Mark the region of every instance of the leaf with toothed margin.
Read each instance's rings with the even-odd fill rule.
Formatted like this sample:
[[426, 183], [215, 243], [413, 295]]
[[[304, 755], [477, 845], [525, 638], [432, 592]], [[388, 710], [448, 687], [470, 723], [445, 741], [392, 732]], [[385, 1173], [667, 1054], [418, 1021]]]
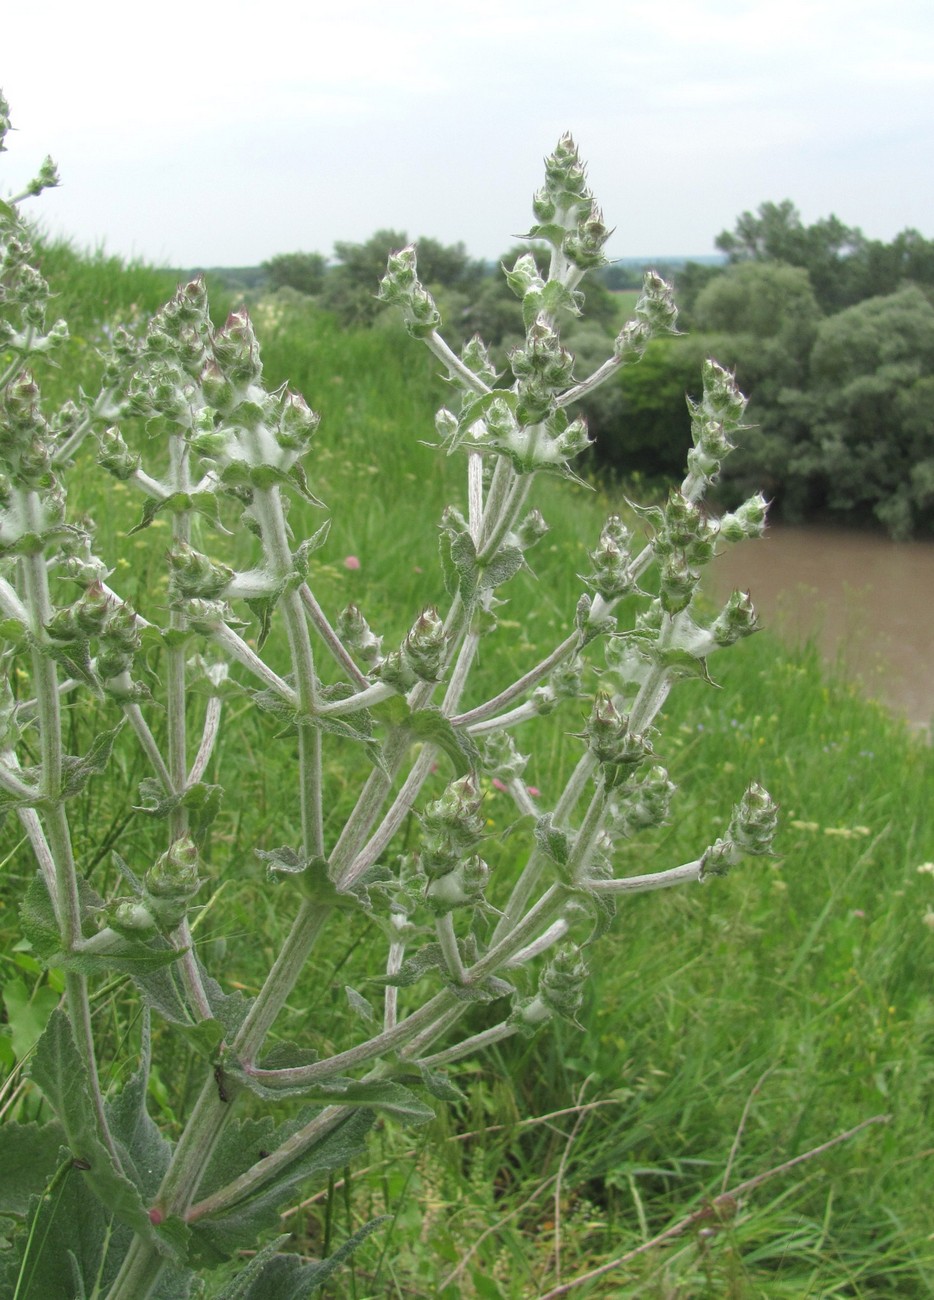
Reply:
[[479, 750], [467, 732], [459, 730], [434, 705], [411, 712], [403, 696], [395, 696], [380, 707], [388, 722], [407, 733], [413, 741], [420, 741], [437, 747], [450, 759], [459, 777], [477, 770], [481, 766]]
[[209, 1217], [200, 1218], [192, 1225], [191, 1258], [212, 1266], [239, 1250], [252, 1248], [260, 1237], [279, 1228], [281, 1206], [295, 1200], [297, 1190], [319, 1181], [332, 1170], [344, 1168], [358, 1158], [365, 1149], [365, 1139], [375, 1117], [372, 1112], [354, 1109], [305, 1149], [300, 1148], [291, 1160], [270, 1169], [264, 1182], [262, 1175], [263, 1162], [285, 1144], [300, 1142], [300, 1134], [320, 1116], [318, 1109], [306, 1108], [277, 1128], [269, 1116], [258, 1119], [231, 1120], [212, 1154], [198, 1191], [201, 1198], [208, 1198], [254, 1167], [258, 1175], [256, 1184], [237, 1203]]
[[421, 1062], [416, 1062], [421, 1082], [431, 1097], [444, 1102], [454, 1102], [466, 1100], [464, 1092], [454, 1084], [450, 1080], [444, 1072], [428, 1066]]
[[291, 1253], [280, 1253], [281, 1247], [291, 1239], [287, 1236], [279, 1237], [259, 1251], [242, 1271], [216, 1295], [215, 1300], [304, 1300], [319, 1290], [347, 1260], [361, 1243], [377, 1229], [391, 1220], [391, 1216], [380, 1216], [366, 1223], [336, 1250], [320, 1261], [309, 1261]]
[[295, 878], [308, 898], [321, 906], [349, 910], [368, 905], [368, 899], [356, 891], [339, 891], [328, 875], [329, 864], [326, 858], [319, 856], [304, 857], [288, 846], [283, 846], [272, 850], [254, 850], [256, 857], [267, 864], [267, 875], [270, 880], [280, 881], [287, 877]]
[[349, 985], [345, 985], [345, 993], [350, 1009], [354, 1014], [369, 1030], [378, 1024], [376, 1014], [367, 999]]
[[534, 835], [537, 845], [556, 866], [563, 872], [567, 866], [574, 845], [573, 832], [555, 825], [552, 813], [546, 813], [535, 822]]
[[273, 1079], [260, 1077], [237, 1068], [234, 1064], [227, 1064], [224, 1072], [267, 1101], [290, 1097], [304, 1097], [318, 1105], [345, 1106], [378, 1111], [401, 1123], [419, 1125], [434, 1119], [434, 1111], [401, 1084], [385, 1079], [360, 1080], [342, 1076], [333, 1076], [322, 1082], [305, 1083], [301, 1081], [276, 1083]]
[[197, 844], [201, 843], [209, 827], [218, 814], [224, 795], [223, 786], [200, 782], [195, 782], [188, 786], [179, 794], [166, 795], [161, 782], [154, 778], [144, 778], [139, 785], [141, 804], [134, 807], [134, 811], [139, 811], [153, 817], [166, 817], [179, 807], [186, 809], [189, 815], [189, 832]]
[[41, 1090], [62, 1123], [68, 1146], [89, 1188], [119, 1220], [152, 1245], [160, 1254], [178, 1262], [181, 1256], [178, 1240], [160, 1233], [152, 1223], [139, 1190], [119, 1168], [114, 1156], [103, 1142], [91, 1096], [87, 1068], [75, 1044], [67, 1012], [56, 1008], [29, 1064], [29, 1076]]
[[650, 652], [653, 661], [676, 677], [687, 678], [698, 678], [712, 686], [718, 686], [709, 675], [706, 659], [697, 657], [686, 650], [668, 647], [656, 647]]

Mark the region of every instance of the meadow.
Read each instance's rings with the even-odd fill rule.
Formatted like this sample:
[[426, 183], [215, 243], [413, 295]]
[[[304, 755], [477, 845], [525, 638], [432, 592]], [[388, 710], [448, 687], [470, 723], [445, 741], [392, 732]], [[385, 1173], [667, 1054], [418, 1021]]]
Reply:
[[[416, 1131], [379, 1123], [364, 1168], [350, 1168], [287, 1213], [296, 1249], [320, 1257], [376, 1213], [392, 1216], [325, 1293], [333, 1297], [649, 1297], [918, 1297], [934, 1294], [934, 1164], [930, 1133], [934, 1053], [934, 811], [934, 751], [869, 700], [828, 676], [812, 646], [784, 647], [766, 630], [710, 664], [717, 688], [698, 680], [681, 682], [666, 705], [661, 757], [682, 793], [675, 822], [634, 842], [627, 871], [647, 871], [689, 860], [750, 778], [765, 784], [782, 807], [776, 858], [750, 860], [724, 880], [626, 901], [611, 932], [598, 940], [579, 1029], [558, 1023], [530, 1041], [509, 1040], [458, 1070], [466, 1100], [440, 1107], [435, 1122]], [[288, 381], [323, 418], [307, 477], [334, 520], [326, 544], [314, 557], [316, 595], [332, 616], [351, 598], [389, 642], [405, 633], [413, 611], [439, 598], [437, 519], [460, 490], [462, 465], [427, 446], [445, 390], [436, 366], [386, 313], [371, 330], [345, 331], [311, 307], [272, 298], [252, 305], [268, 386]], [[608, 511], [627, 511], [623, 488], [547, 483], [536, 501], [552, 530], [516, 578], [489, 650], [522, 670], [571, 625], [587, 560]], [[44, 266], [74, 335], [46, 386], [95, 383], [95, 346], [117, 323], [138, 326], [173, 288], [165, 274], [51, 247]], [[18, 937], [17, 901], [34, 868], [11, 819], [0, 856], [5, 1114], [20, 1119], [38, 1118], [40, 1102], [19, 1069], [62, 991], [56, 972], [44, 972]], [[257, 862], [227, 877], [193, 925], [198, 946], [226, 962], [229, 989], [253, 990], [283, 940], [283, 923]], [[243, 793], [215, 822], [209, 856], [221, 868], [253, 841], [277, 843], [279, 774], [251, 712], [231, 724], [211, 764]], [[106, 877], [111, 847], [144, 852], [148, 826], [124, 815], [142, 768], [118, 746], [109, 784], [98, 783], [77, 831], [82, 859]], [[282, 1016], [282, 1036], [326, 1008], [339, 1038], [344, 987], [361, 967], [367, 936], [348, 931], [346, 944], [317, 953]], [[190, 1104], [196, 1064], [185, 1042], [167, 1031], [150, 1086], [155, 1109], [170, 1128]], [[539, 789], [559, 788], [577, 754], [583, 717], [568, 703], [553, 715], [549, 743], [525, 777]], [[93, 1004], [100, 1041], [120, 1044], [135, 1032], [138, 1007], [130, 986], [118, 977], [96, 987]], [[106, 501], [89, 490], [79, 506], [96, 524], [102, 543], [134, 526], [138, 509], [111, 483]], [[348, 809], [356, 756], [338, 749], [328, 768], [328, 823], [339, 826]], [[510, 801], [490, 784], [483, 811], [501, 850], [496, 871], [510, 873]], [[730, 1198], [732, 1189], [865, 1123], [855, 1136]], [[126, 595], [149, 581], [146, 556], [161, 544], [155, 527], [137, 540], [141, 553], [121, 584]], [[69, 722], [77, 738], [89, 721], [74, 709]], [[629, 1260], [586, 1281], [608, 1262]], [[484, 691], [482, 660], [473, 690]]]

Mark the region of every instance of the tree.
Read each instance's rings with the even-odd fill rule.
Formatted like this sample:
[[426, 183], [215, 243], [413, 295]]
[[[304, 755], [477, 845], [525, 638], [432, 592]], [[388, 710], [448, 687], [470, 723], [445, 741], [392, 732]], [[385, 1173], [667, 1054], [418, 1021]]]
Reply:
[[779, 261], [808, 271], [817, 300], [825, 312], [833, 312], [858, 301], [867, 294], [866, 281], [867, 241], [859, 228], [847, 226], [834, 215], [805, 227], [797, 208], [787, 199], [778, 204], [771, 202], [763, 203], [755, 214], [748, 211], [739, 216], [733, 232], [724, 231], [715, 239], [716, 246], [726, 253], [731, 263], [747, 261]]
[[806, 358], [821, 314], [807, 270], [780, 262], [739, 262], [714, 278], [702, 289], [696, 300], [693, 315], [698, 328], [705, 331], [734, 333], [749, 336], [757, 340], [779, 339], [796, 359]]
[[720, 232], [715, 245], [728, 255], [731, 263], [777, 261], [807, 270], [819, 305], [828, 315], [870, 297], [890, 294], [906, 281], [934, 287], [934, 243], [912, 228], [899, 233], [891, 243], [867, 239], [858, 227], [849, 227], [832, 215], [806, 227], [790, 199], [779, 204], [764, 202], [755, 214], [746, 211], [737, 220], [733, 232]]
[[263, 263], [263, 269], [267, 275], [270, 286], [274, 289], [287, 287], [308, 295], [318, 295], [323, 288], [328, 260], [320, 253], [295, 252], [288, 254], [279, 254]]
[[870, 514], [883, 523], [894, 536], [903, 537], [922, 529], [931, 530], [931, 507], [934, 503], [934, 307], [917, 287], [909, 286], [892, 295], [869, 299], [820, 323], [812, 352], [809, 389], [792, 404], [809, 433], [790, 453], [786, 473], [795, 491], [807, 485], [812, 495], [816, 487], [830, 511]]

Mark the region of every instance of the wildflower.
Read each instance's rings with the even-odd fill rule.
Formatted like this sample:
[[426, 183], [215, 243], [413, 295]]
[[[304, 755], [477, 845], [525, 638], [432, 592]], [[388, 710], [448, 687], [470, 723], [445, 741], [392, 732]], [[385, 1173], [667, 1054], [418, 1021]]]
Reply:
[[919, 865], [916, 869], [918, 874], [925, 874], [934, 875], [934, 862], [926, 862]]
[[350, 570], [359, 570], [361, 566], [361, 563], [358, 557], [354, 555], [347, 555], [344, 560], [344, 567]]

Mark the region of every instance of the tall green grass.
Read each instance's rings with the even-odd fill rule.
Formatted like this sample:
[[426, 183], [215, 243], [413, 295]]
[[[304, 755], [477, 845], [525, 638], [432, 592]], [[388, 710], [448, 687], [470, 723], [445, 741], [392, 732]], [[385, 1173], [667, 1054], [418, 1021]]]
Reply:
[[[693, 858], [723, 826], [749, 778], [762, 781], [783, 806], [779, 856], [690, 891], [645, 895], [623, 903], [613, 931], [595, 944], [582, 1032], [563, 1025], [526, 1044], [511, 1043], [463, 1068], [466, 1101], [441, 1112], [427, 1133], [378, 1129], [367, 1169], [287, 1217], [298, 1245], [318, 1254], [364, 1215], [389, 1212], [391, 1227], [364, 1247], [331, 1296], [529, 1298], [636, 1248], [722, 1190], [884, 1112], [891, 1120], [757, 1188], [723, 1225], [712, 1219], [570, 1294], [594, 1297], [914, 1297], [934, 1294], [934, 1167], [929, 1136], [934, 1075], [933, 874], [917, 869], [934, 860], [934, 753], [875, 705], [827, 678], [813, 648], [790, 652], [765, 632], [710, 663], [721, 689], [686, 681], [673, 693], [657, 750], [681, 788], [673, 824], [632, 847], [625, 869], [640, 873]], [[463, 465], [424, 446], [445, 393], [431, 358], [394, 329], [348, 333], [309, 308], [273, 304], [256, 312], [267, 377], [299, 388], [323, 417], [308, 480], [334, 517], [327, 543], [314, 557], [313, 585], [331, 616], [353, 599], [389, 642], [442, 592], [436, 560], [438, 517], [460, 488]], [[233, 707], [210, 776], [238, 792], [218, 821], [209, 852], [223, 885], [194, 928], [212, 969], [225, 953], [229, 985], [253, 988], [282, 941], [289, 908], [267, 889], [247, 845], [282, 842], [289, 813], [279, 805], [278, 749], [268, 746], [268, 721]], [[537, 501], [553, 528], [509, 587], [498, 630], [484, 646], [477, 690], [503, 660], [521, 672], [571, 625], [587, 556], [607, 512], [623, 503], [596, 489], [555, 483]], [[17, 941], [16, 901], [33, 869], [11, 821], [0, 852], [0, 923], [6, 1026], [0, 1057], [12, 1075], [57, 997], [55, 973], [45, 974]], [[93, 334], [163, 283], [156, 273], [47, 249], [45, 271], [88, 337], [57, 372], [63, 387], [91, 364]], [[130, 748], [118, 748], [107, 782], [98, 781], [76, 834], [80, 857], [105, 884], [110, 847], [146, 860], [150, 826], [127, 814], [144, 771]], [[350, 927], [308, 972], [277, 1027], [283, 1036], [317, 1016], [338, 1038], [347, 1014], [342, 990], [365, 966], [366, 935]], [[153, 1107], [171, 1127], [189, 1104], [196, 1074], [184, 1043], [164, 1032], [157, 1043]], [[526, 775], [547, 795], [577, 756], [582, 719], [571, 704], [558, 712]], [[137, 1033], [135, 1000], [118, 980], [97, 990], [97, 1028], [115, 1045]], [[511, 837], [508, 799], [491, 788], [486, 803], [496, 873], [516, 870], [521, 836]], [[328, 765], [331, 828], [338, 826], [359, 772], [355, 752], [336, 749]], [[148, 583], [160, 544], [158, 529], [122, 544], [130, 561], [112, 583]], [[133, 522], [138, 506], [113, 493], [82, 503], [113, 540]], [[14, 1085], [10, 1113], [39, 1115], [37, 1096]], [[304, 506], [292, 515], [297, 535], [319, 527], [324, 514]], [[90, 721], [84, 708], [71, 710], [75, 753]]]

